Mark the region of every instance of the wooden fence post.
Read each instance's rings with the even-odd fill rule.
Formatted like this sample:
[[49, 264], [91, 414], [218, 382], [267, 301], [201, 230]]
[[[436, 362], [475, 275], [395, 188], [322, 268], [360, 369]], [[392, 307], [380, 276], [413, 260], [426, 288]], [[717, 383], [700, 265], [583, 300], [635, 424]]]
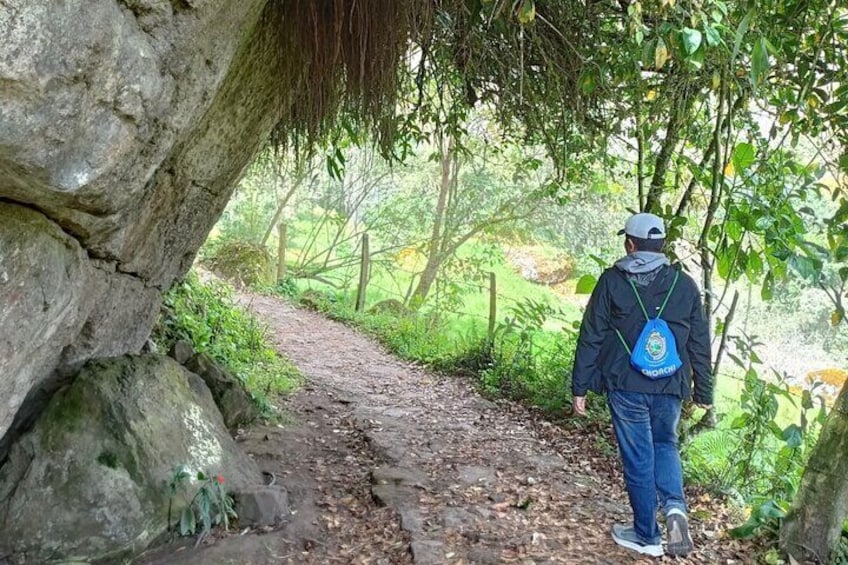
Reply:
[[365, 304], [366, 288], [368, 283], [370, 268], [369, 237], [367, 233], [364, 233], [362, 239], [362, 255], [360, 273], [355, 309], [358, 312], [363, 310]]
[[494, 333], [497, 315], [497, 303], [496, 280], [495, 272], [490, 272], [489, 275], [489, 308], [488, 331], [488, 336], [490, 340], [494, 337]]
[[278, 284], [285, 278], [286, 272], [286, 268], [285, 259], [287, 243], [287, 224], [281, 221], [278, 225], [278, 236], [279, 240], [278, 245], [278, 256], [276, 280]]

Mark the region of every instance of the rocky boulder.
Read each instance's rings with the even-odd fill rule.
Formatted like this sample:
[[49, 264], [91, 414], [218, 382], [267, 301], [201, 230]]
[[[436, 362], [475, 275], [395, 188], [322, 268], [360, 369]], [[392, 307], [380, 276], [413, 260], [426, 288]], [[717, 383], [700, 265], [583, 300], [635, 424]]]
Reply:
[[207, 353], [201, 353], [193, 356], [186, 364], [186, 368], [203, 379], [208, 387], [223, 417], [225, 425], [231, 430], [251, 424], [259, 417], [259, 411], [256, 404], [239, 380], [219, 365]]
[[[45, 403], [56, 382], [66, 375], [53, 371], [58, 365], [71, 373], [89, 356], [112, 356], [141, 348], [155, 319], [159, 293], [136, 278], [117, 274], [114, 267], [104, 262], [91, 260], [79, 243], [39, 212], [26, 207], [0, 202], [0, 438], [12, 426], [16, 415], [20, 425], [25, 426]], [[4, 459], [4, 442], [0, 441], [0, 462]]]
[[162, 291], [189, 268], [200, 245], [219, 216], [243, 170], [278, 119], [285, 90], [269, 78], [279, 74], [280, 54], [273, 30], [280, 24], [268, 11], [281, 3], [264, 0], [105, 0], [94, 2], [56, 2], [52, 0], [5, 0], [0, 3], [0, 189], [0, 439], [0, 461], [17, 435], [31, 424], [53, 392], [88, 359], [139, 352], [154, 322]]
[[[33, 428], [15, 444], [0, 474], [0, 553], [13, 552], [26, 561], [116, 559], [139, 551], [167, 529], [168, 494], [163, 487], [175, 466], [182, 465], [214, 475], [222, 475], [229, 490], [248, 491], [262, 484], [262, 476], [254, 463], [239, 450], [227, 431], [208, 389], [202, 380], [169, 358], [147, 355], [88, 362], [69, 388], [55, 395]], [[176, 516], [181, 509], [177, 499]]]

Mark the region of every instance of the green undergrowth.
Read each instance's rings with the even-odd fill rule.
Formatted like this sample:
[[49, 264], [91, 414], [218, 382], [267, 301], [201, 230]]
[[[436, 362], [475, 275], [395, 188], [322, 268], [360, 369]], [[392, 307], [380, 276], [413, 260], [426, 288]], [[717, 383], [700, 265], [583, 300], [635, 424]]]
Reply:
[[561, 413], [570, 403], [570, 376], [576, 339], [573, 333], [540, 329], [543, 323], [532, 329], [520, 326], [510, 317], [498, 325], [491, 340], [486, 334], [486, 329], [455, 315], [440, 315], [432, 311], [404, 312], [388, 312], [376, 310], [361, 312], [354, 311], [352, 297], [345, 293], [336, 293], [309, 291], [299, 296], [300, 303], [357, 328], [374, 337], [400, 358], [421, 363], [439, 372], [466, 375], [476, 379], [483, 393], [491, 397], [503, 397], [528, 403], [551, 413]]
[[271, 282], [271, 257], [263, 246], [248, 242], [235, 240], [217, 242], [204, 248], [204, 263], [213, 271], [238, 285], [254, 288], [266, 286]]
[[768, 543], [776, 543], [779, 528], [798, 490], [805, 466], [827, 416], [826, 406], [815, 390], [804, 390], [800, 398], [794, 397], [788, 385], [779, 377], [765, 379], [758, 364], [750, 361], [739, 392], [738, 405], [726, 412], [716, 428], [693, 437], [683, 445], [683, 462], [685, 475], [689, 481], [699, 484], [749, 510], [747, 521], [729, 531], [732, 536], [741, 538], [764, 537]]
[[220, 281], [202, 283], [194, 272], [190, 272], [183, 281], [177, 284], [165, 295], [159, 319], [154, 330], [153, 338], [163, 349], [168, 350], [178, 339], [190, 342], [197, 352], [206, 352], [240, 380], [266, 415], [272, 414], [271, 401], [275, 395], [291, 393], [303, 379], [295, 366], [267, 343], [266, 329], [254, 317], [235, 303], [232, 287]]

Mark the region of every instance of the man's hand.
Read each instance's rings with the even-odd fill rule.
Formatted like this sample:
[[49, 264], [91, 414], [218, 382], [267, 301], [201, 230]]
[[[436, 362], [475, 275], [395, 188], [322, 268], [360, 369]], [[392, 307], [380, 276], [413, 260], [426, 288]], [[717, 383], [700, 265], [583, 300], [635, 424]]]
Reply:
[[585, 396], [574, 396], [573, 399], [573, 409], [575, 413], [581, 416], [586, 415], [586, 400]]

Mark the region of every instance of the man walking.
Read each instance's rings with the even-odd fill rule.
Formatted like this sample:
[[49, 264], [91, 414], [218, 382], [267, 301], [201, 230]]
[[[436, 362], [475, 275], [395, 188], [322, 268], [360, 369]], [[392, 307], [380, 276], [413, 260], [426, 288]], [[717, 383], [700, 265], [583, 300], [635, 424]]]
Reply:
[[[698, 285], [663, 253], [666, 234], [662, 219], [652, 214], [631, 215], [620, 234], [624, 234], [626, 255], [602, 274], [586, 308], [579, 336], [572, 378], [573, 407], [576, 414], [585, 415], [587, 390], [606, 394], [623, 464], [626, 487], [633, 512], [633, 526], [615, 525], [611, 535], [617, 544], [647, 555], [660, 556], [664, 554], [657, 518], [658, 505], [666, 519], [669, 555], [687, 555], [694, 547], [689, 531], [677, 435], [682, 401], [692, 397], [697, 405], [710, 406], [713, 400], [709, 327], [703, 312]], [[679, 356], [677, 363], [656, 368], [641, 368], [638, 357], [666, 359], [666, 346]], [[649, 335], [643, 335], [647, 319], [663, 319], [669, 327], [665, 331], [650, 329]]]

